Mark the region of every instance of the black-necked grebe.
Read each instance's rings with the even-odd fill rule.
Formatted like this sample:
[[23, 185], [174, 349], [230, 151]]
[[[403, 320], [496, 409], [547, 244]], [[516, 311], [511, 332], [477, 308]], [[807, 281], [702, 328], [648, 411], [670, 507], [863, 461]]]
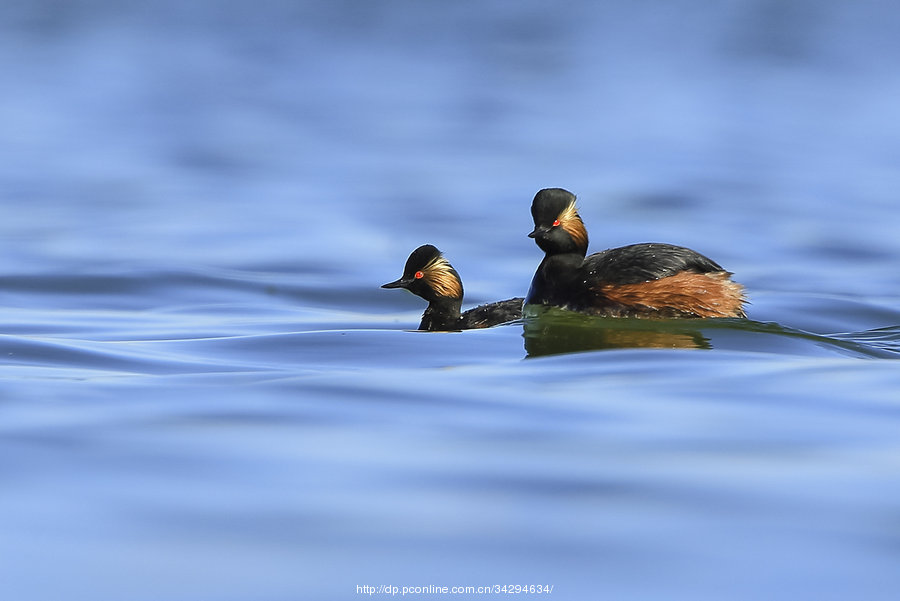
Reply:
[[636, 244], [607, 250], [587, 257], [588, 234], [575, 206], [576, 196], [564, 189], [552, 188], [539, 191], [533, 201], [531, 209], [535, 227], [529, 235], [546, 254], [535, 274], [524, 304], [554, 306], [596, 315], [618, 317], [702, 318], [721, 317], [747, 317], [742, 306], [746, 301], [742, 286], [730, 279], [731, 274], [709, 258], [687, 248], [661, 243]]
[[381, 288], [404, 288], [428, 301], [429, 304], [424, 313], [418, 329], [432, 331], [454, 331], [489, 327], [522, 318], [523, 298], [515, 298], [479, 306], [460, 314], [463, 297], [463, 288], [461, 279], [456, 271], [436, 247], [426, 244], [413, 251], [407, 260], [402, 277], [396, 281], [385, 284]]

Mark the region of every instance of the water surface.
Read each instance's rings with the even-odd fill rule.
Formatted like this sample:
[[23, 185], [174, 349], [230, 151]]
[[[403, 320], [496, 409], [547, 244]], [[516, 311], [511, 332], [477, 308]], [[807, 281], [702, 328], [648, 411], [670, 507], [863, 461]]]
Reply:
[[[347, 599], [362, 585], [425, 586], [553, 585], [553, 599], [895, 599], [900, 592], [900, 294], [898, 216], [900, 12], [880, 3], [730, 2], [715, 6], [685, 0], [672, 3], [403, 3], [159, 2], [147, 7], [109, 2], [7, 4], [0, 8], [1, 123], [0, 384], [0, 597], [7, 599]], [[467, 305], [523, 295], [541, 254], [528, 237], [530, 198], [547, 185], [576, 192], [595, 250], [644, 240], [688, 245], [724, 264], [749, 291], [749, 319], [672, 322], [597, 319], [551, 312], [485, 331], [415, 333], [424, 303], [409, 294], [377, 288], [398, 276], [409, 251], [428, 241], [442, 249], [464, 278]]]

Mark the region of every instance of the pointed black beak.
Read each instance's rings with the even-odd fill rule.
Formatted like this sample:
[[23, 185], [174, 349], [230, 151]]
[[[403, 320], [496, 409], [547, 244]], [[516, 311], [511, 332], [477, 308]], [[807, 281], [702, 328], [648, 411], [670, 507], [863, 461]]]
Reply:
[[528, 234], [528, 238], [542, 238], [546, 235], [549, 230], [546, 226], [536, 226], [533, 231]]
[[400, 278], [398, 280], [384, 284], [380, 287], [385, 289], [402, 288], [407, 288], [410, 282], [408, 279]]

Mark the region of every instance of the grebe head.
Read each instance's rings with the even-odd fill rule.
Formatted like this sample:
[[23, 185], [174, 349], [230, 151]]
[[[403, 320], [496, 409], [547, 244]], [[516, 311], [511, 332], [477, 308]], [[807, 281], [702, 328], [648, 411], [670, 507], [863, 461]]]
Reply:
[[406, 263], [402, 277], [395, 281], [382, 285], [382, 288], [404, 288], [430, 302], [449, 299], [462, 300], [463, 296], [463, 286], [459, 275], [437, 248], [430, 244], [426, 244], [419, 247], [411, 253]]
[[588, 241], [587, 232], [575, 206], [576, 197], [569, 191], [559, 188], [547, 188], [539, 191], [534, 198], [531, 208], [535, 228], [528, 236], [535, 239], [538, 246], [548, 254], [579, 253], [583, 256], [587, 253]]

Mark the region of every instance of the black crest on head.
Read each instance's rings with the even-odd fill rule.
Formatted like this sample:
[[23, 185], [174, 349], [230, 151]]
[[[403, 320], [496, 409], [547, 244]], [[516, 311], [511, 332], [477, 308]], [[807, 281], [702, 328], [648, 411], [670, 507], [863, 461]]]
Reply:
[[430, 244], [425, 244], [414, 250], [410, 255], [404, 267], [404, 276], [408, 276], [412, 277], [416, 272], [424, 269], [431, 263], [442, 256], [441, 252], [434, 246]]
[[571, 205], [575, 202], [576, 198], [574, 194], [562, 188], [547, 188], [539, 191], [535, 196], [532, 203], [531, 210], [535, 225], [550, 225]]
[[585, 255], [588, 247], [588, 234], [576, 208], [576, 196], [569, 191], [559, 188], [549, 188], [538, 191], [530, 207], [536, 228], [529, 234], [541, 249], [550, 254], [573, 253]]

